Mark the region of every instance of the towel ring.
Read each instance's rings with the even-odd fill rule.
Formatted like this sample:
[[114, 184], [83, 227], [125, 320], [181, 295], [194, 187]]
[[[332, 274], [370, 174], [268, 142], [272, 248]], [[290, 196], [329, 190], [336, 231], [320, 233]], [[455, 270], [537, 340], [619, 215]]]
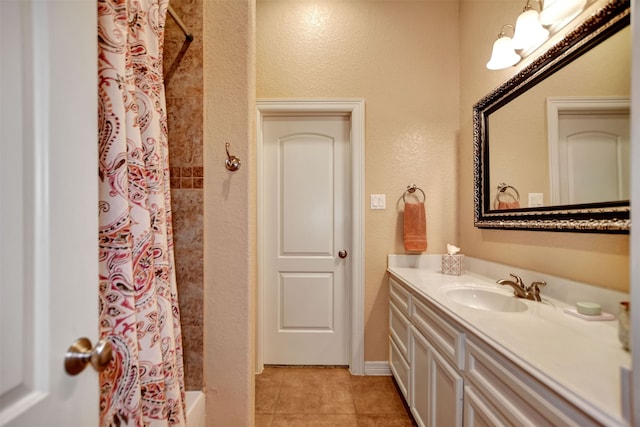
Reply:
[[405, 197], [407, 193], [412, 194], [417, 190], [421, 192], [423, 197], [423, 199], [422, 203], [426, 202], [426, 196], [423, 190], [418, 187], [414, 184], [409, 184], [411, 185], [408, 185], [406, 190], [403, 194], [402, 198], [404, 203], [406, 203], [406, 201]]
[[510, 189], [514, 191], [516, 196], [516, 201], [520, 201], [520, 195], [517, 189], [514, 187], [505, 183], [500, 183], [498, 186], [498, 192], [497, 199], [500, 200], [500, 196], [501, 194], [505, 194], [506, 190]]

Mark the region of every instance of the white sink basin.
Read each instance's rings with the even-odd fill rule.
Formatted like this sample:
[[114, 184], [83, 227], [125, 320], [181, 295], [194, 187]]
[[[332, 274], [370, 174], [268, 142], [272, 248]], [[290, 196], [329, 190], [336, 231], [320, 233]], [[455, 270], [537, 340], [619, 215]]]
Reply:
[[488, 311], [501, 312], [522, 312], [528, 309], [527, 304], [513, 295], [506, 294], [489, 288], [476, 286], [461, 286], [448, 286], [443, 289], [444, 296], [457, 303], [471, 308]]

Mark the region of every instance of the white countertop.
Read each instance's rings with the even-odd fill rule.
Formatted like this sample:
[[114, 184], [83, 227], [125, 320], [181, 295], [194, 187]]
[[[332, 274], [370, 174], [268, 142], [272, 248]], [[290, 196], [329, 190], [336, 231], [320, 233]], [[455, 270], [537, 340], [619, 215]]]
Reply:
[[[445, 296], [442, 289], [448, 285], [470, 283], [490, 287], [495, 290], [510, 295], [514, 294], [511, 288], [496, 284], [496, 279], [507, 278], [509, 272], [521, 273], [504, 265], [505, 273], [497, 277], [488, 277], [469, 272], [461, 276], [443, 275], [440, 270], [441, 255], [421, 255], [414, 259], [399, 255], [390, 255], [388, 271], [395, 277], [448, 314], [465, 328], [479, 337], [549, 387], [564, 396], [575, 405], [605, 425], [628, 425], [622, 415], [621, 402], [620, 367], [631, 367], [631, 354], [623, 349], [618, 339], [618, 321], [589, 321], [568, 315], [562, 309], [575, 306], [545, 295], [545, 288], [541, 289], [542, 302], [520, 300], [529, 306], [525, 312], [492, 312], [472, 308], [456, 303]], [[583, 300], [600, 303], [604, 309], [613, 306], [611, 301], [627, 295], [622, 293], [604, 291], [602, 295], [598, 294], [598, 299]], [[482, 261], [466, 258], [468, 270], [470, 265], [477, 266], [477, 270], [491, 271]], [[541, 280], [547, 280], [550, 286], [560, 287], [561, 278], [555, 281], [547, 275]], [[593, 297], [592, 289], [587, 286], [584, 294]], [[572, 296], [579, 295], [580, 290], [573, 290]]]

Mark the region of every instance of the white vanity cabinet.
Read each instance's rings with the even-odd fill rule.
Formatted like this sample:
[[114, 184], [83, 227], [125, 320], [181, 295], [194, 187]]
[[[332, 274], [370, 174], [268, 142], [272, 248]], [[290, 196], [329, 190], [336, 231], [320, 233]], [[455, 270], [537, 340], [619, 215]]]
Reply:
[[578, 426], [583, 427], [603, 425], [570, 400], [550, 387], [534, 373], [525, 369], [514, 360], [499, 351], [462, 323], [452, 318], [446, 311], [411, 287], [390, 275], [390, 367], [417, 424], [422, 427], [481, 426]]
[[390, 368], [403, 395], [406, 401], [409, 402], [410, 372], [409, 357], [410, 335], [410, 323], [408, 319], [411, 296], [407, 290], [391, 279], [390, 296], [390, 315], [389, 319], [390, 329], [389, 348]]
[[456, 330], [394, 280], [390, 278], [390, 364], [392, 372], [418, 425], [422, 427], [429, 426], [462, 426], [463, 403], [463, 376], [458, 372], [459, 366], [463, 364], [463, 334]]
[[411, 296], [410, 292], [391, 278], [389, 293], [390, 300], [389, 305], [389, 366], [401, 392], [407, 402], [409, 401], [409, 336], [411, 332], [411, 325], [409, 322], [409, 309], [411, 302]]
[[389, 342], [390, 367], [398, 385], [406, 401], [409, 401], [410, 370], [408, 361], [409, 357], [408, 353], [410, 328], [409, 322], [393, 303], [390, 303], [390, 328], [391, 334]]

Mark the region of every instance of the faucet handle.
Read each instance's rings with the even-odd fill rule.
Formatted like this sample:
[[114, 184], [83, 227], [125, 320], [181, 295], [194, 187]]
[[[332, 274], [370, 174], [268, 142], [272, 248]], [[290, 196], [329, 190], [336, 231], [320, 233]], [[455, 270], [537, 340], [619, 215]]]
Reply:
[[540, 292], [540, 287], [542, 286], [546, 286], [548, 282], [544, 281], [536, 281], [532, 282], [528, 289], [529, 293], [532, 295], [534, 300], [537, 301], [541, 301]]
[[523, 288], [524, 288], [524, 284], [520, 276], [516, 275], [512, 273], [509, 275], [515, 279], [517, 284]]

